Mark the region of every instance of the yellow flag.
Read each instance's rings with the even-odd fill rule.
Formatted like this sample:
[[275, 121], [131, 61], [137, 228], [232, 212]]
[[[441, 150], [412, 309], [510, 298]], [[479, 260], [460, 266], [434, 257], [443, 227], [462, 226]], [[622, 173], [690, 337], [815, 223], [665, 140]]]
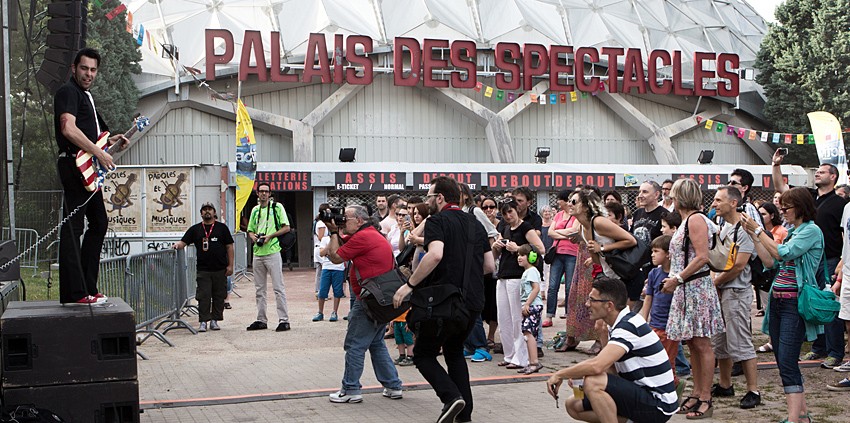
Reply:
[[256, 142], [252, 122], [247, 110], [240, 98], [237, 105], [236, 121], [236, 205], [234, 227], [237, 232], [239, 231], [241, 213], [253, 189], [257, 165], [256, 158]]
[[492, 97], [493, 93], [493, 87], [487, 86], [485, 90], [485, 97], [489, 98]]

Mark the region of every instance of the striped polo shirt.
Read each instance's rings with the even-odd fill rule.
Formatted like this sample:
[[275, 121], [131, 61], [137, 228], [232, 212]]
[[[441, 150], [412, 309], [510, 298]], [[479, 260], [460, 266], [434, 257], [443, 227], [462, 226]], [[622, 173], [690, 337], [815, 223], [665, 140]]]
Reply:
[[632, 312], [626, 307], [619, 314], [613, 326], [609, 328], [609, 344], [614, 344], [623, 348], [626, 352], [614, 365], [620, 377], [650, 390], [651, 394], [657, 399], [656, 407], [666, 415], [673, 415], [678, 409], [678, 399], [676, 394], [672, 369], [667, 355], [658, 337], [640, 315]]

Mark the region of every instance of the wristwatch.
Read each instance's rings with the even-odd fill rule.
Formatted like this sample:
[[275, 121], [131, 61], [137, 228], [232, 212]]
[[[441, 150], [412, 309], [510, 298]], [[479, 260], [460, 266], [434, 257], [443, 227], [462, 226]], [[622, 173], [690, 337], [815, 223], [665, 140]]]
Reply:
[[604, 245], [602, 244], [600, 244], [600, 252], [604, 252]]
[[754, 233], [756, 237], [760, 236], [760, 235], [763, 231], [764, 230], [760, 227], [757, 227], [754, 231]]
[[677, 273], [670, 276], [675, 277], [673, 278], [677, 279], [677, 280], [680, 285], [683, 284], [684, 284], [684, 280], [680, 274]]

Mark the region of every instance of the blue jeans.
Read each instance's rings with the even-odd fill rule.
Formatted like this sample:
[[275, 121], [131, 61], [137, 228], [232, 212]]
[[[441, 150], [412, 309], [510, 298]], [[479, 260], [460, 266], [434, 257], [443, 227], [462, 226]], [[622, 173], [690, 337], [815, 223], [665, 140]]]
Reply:
[[778, 298], [771, 298], [769, 305], [769, 331], [771, 343], [785, 393], [804, 393], [803, 378], [798, 363], [801, 348], [805, 335], [805, 324], [798, 312], [798, 301], [795, 297], [790, 299]]
[[377, 324], [366, 316], [362, 303], [358, 300], [354, 302], [349, 314], [348, 327], [344, 342], [345, 358], [345, 368], [342, 383], [342, 390], [348, 395], [360, 395], [362, 386], [359, 380], [364, 370], [365, 352], [369, 351], [376, 378], [385, 388], [396, 390], [402, 389], [402, 383], [384, 342], [384, 336], [387, 324]]
[[675, 360], [676, 369], [675, 369], [677, 376], [685, 376], [691, 374], [691, 366], [685, 355], [683, 345], [681, 342], [679, 344], [678, 353]]
[[[556, 314], [557, 310], [558, 294], [560, 287], [561, 277], [564, 276], [565, 280], [565, 288], [566, 298], [568, 299], [570, 287], [576, 264], [576, 256], [565, 254], [557, 254], [554, 262], [550, 265], [549, 282], [547, 296], [547, 316], [551, 318]], [[565, 313], [567, 307], [565, 305]]]
[[483, 326], [483, 322], [480, 311], [479, 313], [474, 313], [476, 316], [476, 320], [464, 343], [464, 351], [473, 352], [477, 349], [487, 350], [487, 338]]
[[[845, 325], [844, 321], [836, 317], [831, 323], [824, 325], [824, 334], [819, 335], [812, 345], [812, 351], [821, 356], [827, 356], [835, 358], [843, 361], [845, 348], [844, 334], [845, 330]], [[840, 258], [836, 257], [830, 259], [826, 259], [826, 269], [829, 273], [825, 274], [823, 264], [819, 265], [817, 270], [816, 279], [820, 287], [832, 284], [831, 277], [834, 273]]]

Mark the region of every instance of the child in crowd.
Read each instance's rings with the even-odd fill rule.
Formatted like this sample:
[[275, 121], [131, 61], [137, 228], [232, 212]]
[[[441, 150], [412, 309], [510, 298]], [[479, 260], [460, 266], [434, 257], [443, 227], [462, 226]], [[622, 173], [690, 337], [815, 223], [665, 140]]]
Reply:
[[406, 318], [408, 313], [407, 311], [392, 321], [393, 332], [397, 348], [399, 352], [399, 357], [393, 362], [397, 365], [402, 366], [409, 366], [414, 364], [413, 359], [413, 345], [414, 343], [413, 334], [409, 329], [406, 322]]
[[[671, 239], [670, 235], [661, 235], [653, 240], [651, 244], [652, 251], [651, 256], [653, 265], [657, 266], [650, 271], [645, 292], [646, 296], [640, 313], [648, 323], [650, 327], [658, 336], [670, 360], [671, 366], [675, 368], [675, 361], [678, 350], [679, 342], [667, 339], [666, 328], [673, 295], [662, 292], [663, 280], [668, 276], [670, 269], [670, 262], [669, 247]], [[674, 383], [679, 384], [678, 376], [674, 375]]]
[[681, 215], [676, 211], [664, 214], [661, 219], [662, 230], [662, 234], [672, 237], [682, 222]]
[[324, 304], [328, 297], [329, 292], [331, 285], [333, 288], [333, 311], [330, 316], [329, 321], [334, 322], [338, 321], [338, 311], [341, 297], [343, 299], [343, 286], [345, 278], [344, 264], [333, 264], [327, 256], [329, 249], [330, 237], [326, 236], [321, 239], [319, 247], [319, 255], [321, 260], [322, 270], [318, 295], [318, 313], [313, 317], [312, 321], [322, 321], [324, 318]]
[[535, 265], [540, 256], [530, 244], [524, 244], [517, 250], [517, 260], [519, 265], [525, 269], [521, 278], [521, 297], [523, 321], [521, 326], [523, 334], [526, 340], [529, 358], [529, 364], [525, 368], [518, 370], [518, 373], [530, 374], [538, 372], [543, 366], [538, 362], [537, 339], [540, 328], [543, 305], [540, 286], [541, 276]]

